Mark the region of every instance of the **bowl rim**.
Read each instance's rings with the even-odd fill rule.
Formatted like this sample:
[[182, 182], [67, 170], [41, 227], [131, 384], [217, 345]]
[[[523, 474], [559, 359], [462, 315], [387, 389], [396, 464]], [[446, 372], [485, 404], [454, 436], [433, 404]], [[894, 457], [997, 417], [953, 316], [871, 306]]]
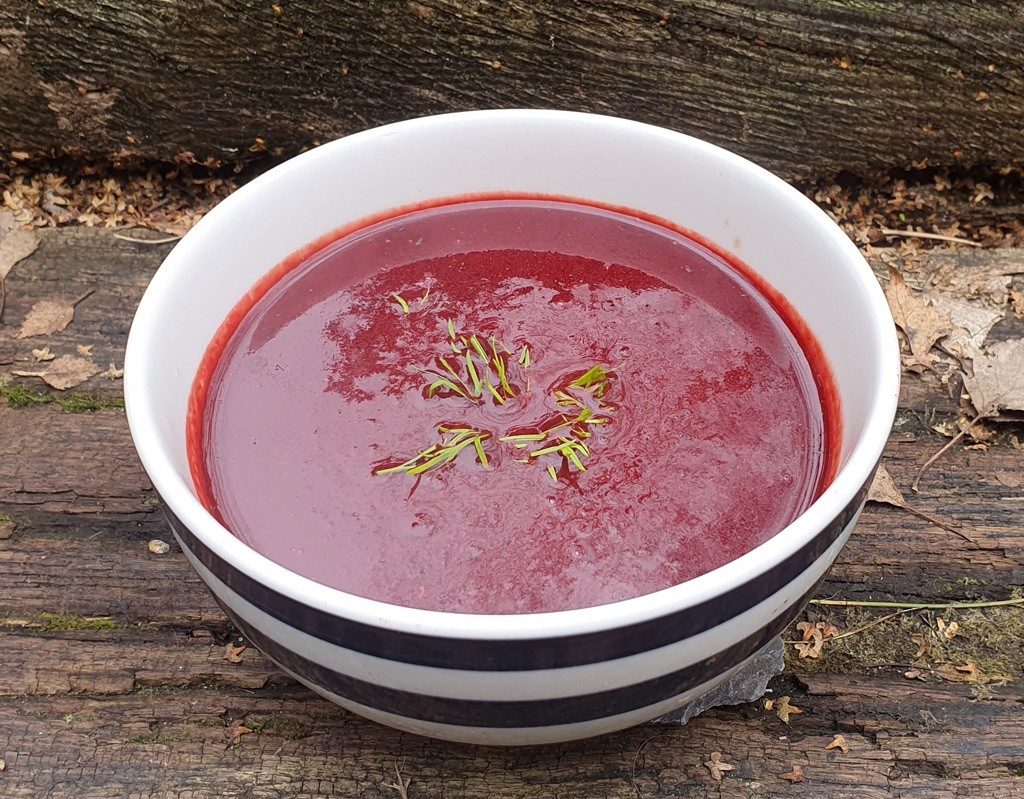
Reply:
[[[807, 546], [850, 505], [871, 478], [888, 437], [896, 411], [900, 376], [898, 340], [882, 290], [859, 250], [839, 227], [806, 196], [767, 170], [734, 153], [686, 134], [641, 122], [585, 112], [544, 109], [495, 109], [459, 112], [409, 119], [354, 133], [295, 156], [252, 180], [220, 203], [191, 229], [168, 255], [145, 292], [134, 317], [125, 354], [124, 391], [128, 423], [140, 459], [159, 496], [182, 524], [217, 556], [254, 579], [289, 598], [329, 614], [381, 628], [440, 637], [491, 640], [561, 637], [627, 626], [680, 611], [726, 593]], [[277, 177], [317, 159], [331, 158], [358, 141], [437, 125], [450, 126], [478, 120], [498, 120], [518, 125], [555, 123], [600, 126], [627, 135], [631, 132], [666, 137], [765, 182], [769, 188], [785, 193], [829, 237], [868, 301], [864, 311], [870, 323], [879, 327], [879, 346], [875, 355], [875, 384], [861, 434], [828, 487], [801, 515], [771, 538], [737, 558], [689, 581], [638, 597], [590, 607], [528, 614], [472, 614], [411, 608], [369, 599], [315, 582], [263, 556], [230, 533], [204, 507], [178, 472], [155, 432], [159, 403], [145, 378], [145, 351], [160, 337], [149, 311], [163, 301], [164, 287], [173, 283], [175, 262], [187, 260], [206, 238], [216, 235], [217, 220], [224, 210], [272, 185]]]

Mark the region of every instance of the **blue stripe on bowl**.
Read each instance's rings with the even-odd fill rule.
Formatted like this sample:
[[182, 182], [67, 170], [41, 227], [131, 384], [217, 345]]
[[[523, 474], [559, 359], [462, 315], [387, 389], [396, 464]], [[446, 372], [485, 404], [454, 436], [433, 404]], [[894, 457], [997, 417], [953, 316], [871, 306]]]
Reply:
[[347, 619], [310, 606], [267, 587], [219, 557], [186, 528], [164, 504], [164, 510], [181, 544], [237, 595], [286, 624], [332, 644], [383, 659], [436, 668], [484, 671], [523, 671], [571, 667], [607, 661], [665, 646], [718, 626], [776, 593], [813, 565], [853, 519], [865, 500], [870, 477], [843, 511], [812, 540], [784, 560], [737, 587], [713, 599], [664, 616], [612, 629], [546, 639], [542, 648], [529, 639], [484, 639], [456, 638], [401, 632]]
[[282, 667], [312, 684], [360, 705], [402, 717], [439, 724], [469, 727], [502, 728], [544, 727], [591, 721], [621, 714], [657, 704], [697, 687], [743, 662], [782, 632], [817, 589], [819, 582], [794, 605], [749, 636], [710, 657], [664, 675], [615, 689], [565, 697], [515, 701], [470, 700], [432, 696], [378, 685], [337, 672], [288, 650], [225, 608], [232, 620], [247, 639]]

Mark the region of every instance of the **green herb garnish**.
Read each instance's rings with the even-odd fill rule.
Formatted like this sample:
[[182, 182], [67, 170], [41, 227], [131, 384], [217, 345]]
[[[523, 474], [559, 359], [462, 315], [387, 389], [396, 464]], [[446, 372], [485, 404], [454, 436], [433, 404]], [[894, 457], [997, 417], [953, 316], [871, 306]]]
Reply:
[[442, 424], [436, 428], [442, 438], [441, 443], [432, 445], [413, 457], [401, 463], [392, 465], [382, 464], [372, 471], [372, 475], [383, 475], [404, 472], [414, 477], [450, 464], [465, 449], [470, 446], [475, 448], [478, 463], [486, 470], [489, 466], [489, 460], [483, 447], [483, 442], [491, 437], [490, 433], [467, 426]]
[[[617, 406], [605, 401], [617, 378], [613, 370], [596, 363], [589, 369], [554, 389], [552, 395], [556, 405], [566, 410], [548, 417], [536, 426], [511, 429], [497, 440], [520, 454], [514, 459], [523, 464], [541, 463], [555, 484], [563, 479], [576, 486], [573, 474], [586, 471], [591, 449], [587, 442], [594, 434], [594, 428], [608, 425]], [[525, 383], [525, 397], [530, 395], [529, 369], [531, 364], [531, 348], [523, 343], [517, 356], [496, 337], [459, 331], [453, 318], [445, 321], [451, 355], [438, 355], [432, 366], [420, 370], [427, 381], [423, 394], [428, 399], [458, 399], [478, 406], [490, 400], [497, 406], [504, 406], [518, 396], [517, 378]], [[405, 473], [416, 478], [454, 462], [461, 452], [472, 447], [478, 464], [485, 469], [490, 468], [490, 459], [483, 444], [492, 438], [492, 433], [467, 424], [445, 422], [436, 427], [441, 440], [403, 461], [392, 460], [379, 463], [371, 473], [375, 475]], [[397, 293], [393, 297], [405, 314], [410, 312], [408, 303]], [[429, 286], [418, 303], [424, 304], [429, 294]]]

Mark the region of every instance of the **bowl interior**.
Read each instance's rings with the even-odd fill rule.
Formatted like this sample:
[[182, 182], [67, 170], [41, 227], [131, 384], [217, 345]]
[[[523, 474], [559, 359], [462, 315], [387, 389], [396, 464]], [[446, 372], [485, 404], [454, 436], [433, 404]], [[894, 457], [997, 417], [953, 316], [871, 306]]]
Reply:
[[189, 389], [205, 350], [222, 321], [259, 278], [292, 253], [339, 228], [397, 208], [479, 193], [514, 192], [562, 196], [639, 210], [695, 232], [743, 261], [786, 297], [812, 329], [832, 367], [842, 404], [841, 472], [819, 502], [847, 503], [873, 469], [893, 416], [898, 374], [894, 333], [878, 286], [855, 247], [819, 209], [784, 182], [730, 153], [680, 134], [636, 123], [592, 115], [544, 111], [490, 111], [448, 115], [410, 121], [353, 135], [292, 159], [244, 187], [212, 211], [176, 247], [154, 279], [135, 320], [126, 357], [126, 393], [133, 436], [154, 485], [172, 506], [192, 489], [184, 436]]

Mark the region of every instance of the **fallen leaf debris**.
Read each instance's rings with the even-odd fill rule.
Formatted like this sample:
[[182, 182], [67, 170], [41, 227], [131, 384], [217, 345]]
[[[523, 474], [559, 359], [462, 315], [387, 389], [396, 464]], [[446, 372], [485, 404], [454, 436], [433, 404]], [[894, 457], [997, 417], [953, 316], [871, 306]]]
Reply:
[[46, 384], [53, 388], [61, 391], [76, 387], [90, 378], [100, 373], [100, 368], [90, 360], [76, 356], [64, 355], [49, 362], [44, 370], [40, 371], [14, 370], [11, 374], [22, 377], [34, 377], [42, 379]]
[[74, 308], [72, 304], [60, 301], [48, 300], [42, 300], [34, 304], [23, 322], [20, 330], [16, 337], [20, 339], [39, 336], [46, 336], [62, 331], [74, 320]]
[[721, 753], [716, 751], [711, 753], [708, 760], [703, 765], [708, 768], [712, 779], [718, 782], [722, 781], [723, 774], [735, 770], [735, 766], [727, 763], [723, 761]]
[[818, 658], [827, 639], [839, 637], [840, 633], [839, 629], [833, 624], [829, 622], [799, 622], [796, 627], [803, 635], [802, 640], [793, 644], [799, 655], [799, 659], [812, 658]]
[[782, 696], [774, 706], [777, 717], [784, 723], [789, 725], [791, 716], [802, 714], [802, 710], [796, 706], [791, 704], [791, 696]]
[[930, 300], [915, 293], [907, 285], [902, 274], [896, 268], [889, 266], [889, 281], [885, 287], [885, 294], [896, 325], [902, 330], [906, 337], [910, 353], [904, 356], [904, 367], [911, 371], [919, 372], [932, 369], [936, 359], [931, 353], [932, 347], [953, 331], [952, 320], [936, 308]]
[[239, 645], [237, 646], [229, 643], [225, 645], [224, 654], [224, 660], [233, 664], [241, 663], [243, 659], [239, 656], [248, 648], [244, 645]]
[[825, 750], [833, 750], [838, 749], [844, 753], [848, 753], [850, 748], [845, 738], [842, 734], [836, 734], [831, 742], [825, 746]]

